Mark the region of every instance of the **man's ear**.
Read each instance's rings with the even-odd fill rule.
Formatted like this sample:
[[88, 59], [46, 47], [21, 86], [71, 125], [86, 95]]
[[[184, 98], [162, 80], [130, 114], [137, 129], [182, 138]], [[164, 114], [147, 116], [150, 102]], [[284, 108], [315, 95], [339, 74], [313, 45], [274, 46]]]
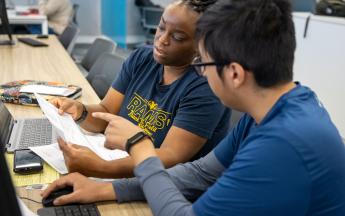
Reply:
[[233, 88], [237, 88], [241, 86], [242, 86], [245, 81], [246, 77], [246, 75], [245, 71], [241, 65], [235, 62], [233, 63], [231, 63], [225, 67], [223, 68], [227, 71], [224, 71], [225, 77], [223, 77], [229, 81], [231, 81]]

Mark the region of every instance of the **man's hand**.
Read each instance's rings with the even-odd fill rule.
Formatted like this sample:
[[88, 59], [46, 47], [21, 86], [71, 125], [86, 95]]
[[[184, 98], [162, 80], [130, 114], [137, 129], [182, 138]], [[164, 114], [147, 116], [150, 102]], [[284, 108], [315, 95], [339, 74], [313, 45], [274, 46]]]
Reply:
[[59, 146], [63, 153], [65, 161], [67, 167], [69, 172], [79, 172], [87, 176], [95, 176], [95, 173], [102, 171], [102, 166], [103, 168], [106, 162], [106, 161], [101, 158], [96, 154], [88, 148], [83, 146], [72, 144], [67, 143], [63, 140], [62, 139], [58, 139]]
[[45, 198], [52, 192], [65, 187], [69, 186], [73, 186], [73, 193], [66, 195], [60, 197], [54, 200], [54, 205], [64, 205], [70, 203], [91, 203], [99, 201], [115, 200], [116, 198], [112, 183], [108, 182], [97, 182], [89, 179], [82, 175], [78, 173], [72, 173], [57, 180], [50, 184], [46, 190], [41, 193], [41, 197]]
[[131, 137], [142, 130], [141, 128], [135, 125], [131, 122], [124, 118], [119, 116], [107, 113], [97, 112], [93, 113], [92, 112], [92, 116], [106, 121], [109, 122], [109, 123], [104, 133], [106, 138], [104, 146], [109, 149], [116, 149], [125, 150], [126, 141]]
[[50, 102], [56, 107], [58, 108], [58, 112], [61, 116], [63, 113], [67, 113], [71, 115], [74, 120], [78, 119], [81, 115], [83, 111], [83, 107], [82, 103], [79, 102], [68, 98], [64, 98], [56, 97], [50, 100]]

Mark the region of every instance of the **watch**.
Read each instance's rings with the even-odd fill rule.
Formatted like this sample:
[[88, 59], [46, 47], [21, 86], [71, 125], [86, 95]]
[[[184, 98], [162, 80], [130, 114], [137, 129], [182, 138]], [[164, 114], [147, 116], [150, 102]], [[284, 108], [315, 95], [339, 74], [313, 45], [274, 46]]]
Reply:
[[74, 121], [78, 124], [81, 124], [86, 118], [88, 114], [88, 112], [85, 105], [83, 104], [82, 103], [83, 109], [81, 116], [77, 119]]
[[140, 141], [144, 138], [148, 138], [151, 139], [150, 136], [145, 133], [146, 132], [141, 131], [139, 132], [127, 140], [125, 147], [126, 152], [129, 154], [131, 148]]

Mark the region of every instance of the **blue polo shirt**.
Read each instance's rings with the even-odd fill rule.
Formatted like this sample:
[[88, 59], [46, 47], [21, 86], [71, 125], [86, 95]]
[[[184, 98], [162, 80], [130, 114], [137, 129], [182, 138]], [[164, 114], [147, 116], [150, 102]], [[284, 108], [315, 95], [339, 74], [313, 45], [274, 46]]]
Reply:
[[329, 216], [345, 216], [345, 147], [337, 130], [331, 120], [329, 115], [315, 95], [310, 89], [297, 84], [295, 88], [281, 97], [259, 125], [252, 118], [246, 114], [235, 128], [215, 149], [215, 154], [218, 159], [226, 168], [222, 176], [193, 204], [193, 210], [196, 215], [239, 215], [244, 216], [248, 215], [265, 216], [269, 215], [290, 216], [308, 215]]
[[122, 70], [117, 79], [113, 82], [112, 87], [121, 93], [125, 96], [119, 115], [129, 120], [140, 127], [153, 138], [153, 142], [156, 148], [160, 147], [172, 125], [186, 130], [201, 137], [206, 138], [207, 142], [193, 159], [198, 158], [206, 154], [214, 148], [226, 135], [229, 125], [230, 110], [224, 107], [216, 96], [212, 92], [205, 78], [198, 76], [193, 67], [189, 67], [181, 77], [169, 85], [162, 85], [163, 73], [163, 66], [154, 60], [152, 47], [143, 47], [133, 52], [123, 65]]

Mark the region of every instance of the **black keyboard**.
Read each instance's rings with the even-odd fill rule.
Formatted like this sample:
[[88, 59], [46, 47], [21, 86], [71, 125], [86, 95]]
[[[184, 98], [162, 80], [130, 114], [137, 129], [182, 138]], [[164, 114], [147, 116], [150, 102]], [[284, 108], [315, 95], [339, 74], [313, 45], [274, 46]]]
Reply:
[[38, 216], [100, 216], [100, 214], [97, 208], [94, 204], [88, 204], [86, 205], [74, 205], [64, 206], [54, 207], [42, 208], [37, 211]]
[[44, 47], [48, 46], [48, 44], [35, 40], [31, 38], [24, 38], [20, 37], [22, 38], [18, 38], [18, 42], [19, 41], [28, 45], [35, 47]]

